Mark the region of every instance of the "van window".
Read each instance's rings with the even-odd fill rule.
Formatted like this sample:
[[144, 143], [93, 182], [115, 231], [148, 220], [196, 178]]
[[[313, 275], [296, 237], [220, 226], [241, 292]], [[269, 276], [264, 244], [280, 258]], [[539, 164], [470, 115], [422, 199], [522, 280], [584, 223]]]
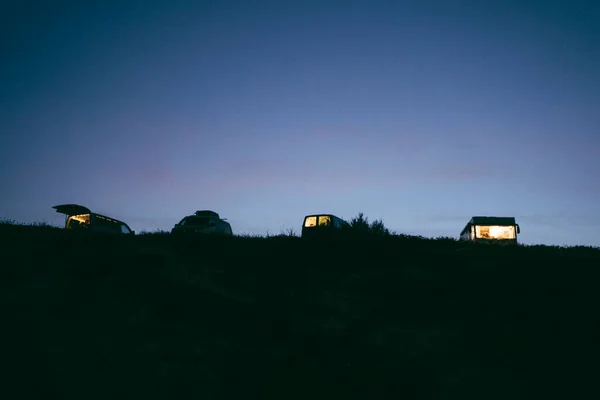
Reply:
[[131, 234], [131, 230], [124, 224], [121, 224], [121, 233], [126, 234]]
[[484, 239], [516, 239], [514, 226], [479, 226], [479, 225], [475, 227], [476, 231], [476, 237]]
[[305, 218], [305, 227], [315, 227], [317, 224], [317, 217], [315, 216], [310, 216]]
[[331, 217], [329, 216], [319, 216], [318, 219], [319, 219], [318, 224], [320, 226], [327, 226], [331, 224]]
[[120, 228], [120, 224], [110, 218], [95, 214], [95, 220], [94, 222], [95, 228], [93, 229], [102, 232], [119, 233], [121, 229]]
[[73, 229], [85, 228], [89, 228], [90, 224], [90, 215], [88, 214], [84, 214], [82, 215], [74, 215], [69, 217], [66, 224], [66, 228]]

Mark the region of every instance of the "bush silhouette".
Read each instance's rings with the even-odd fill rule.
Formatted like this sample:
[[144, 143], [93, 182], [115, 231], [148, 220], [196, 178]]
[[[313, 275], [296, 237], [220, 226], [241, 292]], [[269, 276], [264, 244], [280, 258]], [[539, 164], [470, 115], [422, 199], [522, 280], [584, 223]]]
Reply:
[[364, 213], [360, 212], [359, 211], [358, 215], [350, 220], [350, 228], [353, 233], [360, 235], [368, 235], [389, 236], [393, 234], [390, 231], [385, 225], [381, 219], [375, 220], [373, 222], [369, 223], [368, 217], [364, 216]]

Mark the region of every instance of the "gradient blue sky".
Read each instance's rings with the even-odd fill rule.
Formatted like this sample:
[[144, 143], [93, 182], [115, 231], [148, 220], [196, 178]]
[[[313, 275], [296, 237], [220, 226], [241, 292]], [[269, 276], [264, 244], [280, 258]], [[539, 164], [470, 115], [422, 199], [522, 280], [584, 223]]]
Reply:
[[600, 9], [598, 1], [271, 1], [122, 1], [3, 2], [0, 6], [0, 188], [0, 217], [24, 222], [45, 221], [59, 225], [65, 220], [50, 207], [62, 203], [77, 203], [127, 222], [136, 231], [171, 228], [178, 220], [198, 209], [213, 209], [230, 220], [235, 233], [279, 233], [282, 228], [299, 230], [304, 214], [328, 212], [348, 219], [363, 211], [370, 219], [381, 218], [388, 227], [401, 233], [456, 237], [472, 215], [515, 216], [522, 227], [522, 243], [600, 246]]

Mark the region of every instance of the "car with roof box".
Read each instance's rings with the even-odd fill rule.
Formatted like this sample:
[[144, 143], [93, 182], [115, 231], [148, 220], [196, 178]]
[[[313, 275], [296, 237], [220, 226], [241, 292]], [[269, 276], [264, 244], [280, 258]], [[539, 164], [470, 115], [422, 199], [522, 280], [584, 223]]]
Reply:
[[219, 214], [211, 210], [200, 210], [191, 215], [185, 217], [172, 228], [171, 233], [174, 234], [205, 234], [218, 235], [233, 236], [231, 225], [226, 219], [221, 218]]

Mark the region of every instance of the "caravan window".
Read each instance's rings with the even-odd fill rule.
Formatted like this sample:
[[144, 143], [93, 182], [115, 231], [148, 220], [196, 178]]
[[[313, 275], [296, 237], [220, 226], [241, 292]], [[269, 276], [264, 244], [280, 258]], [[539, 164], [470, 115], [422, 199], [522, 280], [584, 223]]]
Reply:
[[491, 226], [476, 226], [475, 229], [476, 237], [483, 239], [515, 239], [515, 226]]

